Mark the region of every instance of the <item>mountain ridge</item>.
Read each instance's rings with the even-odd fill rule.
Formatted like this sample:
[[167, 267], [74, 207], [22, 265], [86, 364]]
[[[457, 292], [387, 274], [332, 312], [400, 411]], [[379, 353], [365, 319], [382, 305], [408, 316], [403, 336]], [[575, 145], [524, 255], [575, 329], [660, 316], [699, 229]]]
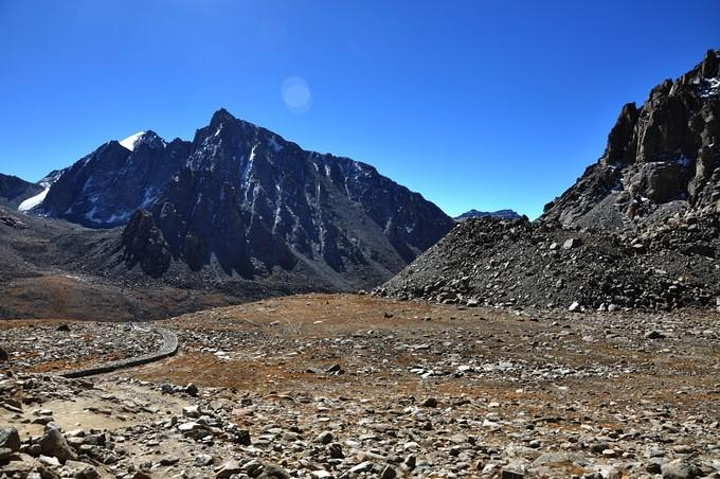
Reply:
[[504, 209], [493, 211], [481, 211], [474, 209], [472, 209], [454, 218], [456, 222], [457, 221], [462, 221], [469, 218], [490, 217], [511, 221], [517, 219], [521, 217], [521, 215], [511, 209]]
[[303, 150], [300, 146], [267, 129], [238, 119], [223, 108], [214, 113], [208, 125], [198, 129], [190, 142], [178, 138], [168, 142], [149, 129], [119, 141], [111, 140], [65, 169], [50, 183], [46, 198], [31, 212], [45, 216], [64, 219], [91, 228], [124, 227], [120, 246], [128, 268], [139, 267], [152, 276], [161, 276], [169, 270], [171, 262], [182, 262], [191, 271], [217, 266], [219, 271], [249, 279], [273, 274], [276, 269], [289, 271], [301, 266], [336, 289], [368, 288], [387, 280], [452, 228], [452, 219], [420, 195], [379, 174], [373, 166], [343, 157]]

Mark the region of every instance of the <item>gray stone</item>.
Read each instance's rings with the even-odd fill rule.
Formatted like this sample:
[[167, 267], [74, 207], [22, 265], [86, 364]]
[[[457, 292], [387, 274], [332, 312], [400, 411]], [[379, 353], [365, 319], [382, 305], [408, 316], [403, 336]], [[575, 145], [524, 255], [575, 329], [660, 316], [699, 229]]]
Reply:
[[192, 383], [189, 383], [185, 388], [185, 392], [191, 396], [196, 397], [198, 396], [199, 392], [199, 390], [197, 386]]
[[381, 479], [394, 479], [397, 475], [397, 473], [393, 467], [389, 465], [386, 465], [381, 474]]
[[177, 464], [179, 462], [179, 458], [175, 456], [167, 456], [160, 459], [159, 464], [162, 466], [169, 466]]
[[582, 245], [582, 240], [578, 238], [570, 238], [563, 243], [563, 248], [567, 250], [568, 249], [572, 249], [578, 247]]
[[341, 444], [337, 443], [332, 443], [327, 446], [327, 450], [330, 457], [334, 459], [341, 459], [345, 458], [345, 456], [343, 452]]
[[11, 456], [12, 456], [13, 452], [10, 448], [4, 447], [0, 447], [0, 463], [7, 461], [8, 461]]
[[501, 473], [501, 479], [524, 479], [524, 474], [514, 471], [506, 469], [503, 469]]
[[21, 443], [17, 429], [13, 427], [0, 427], [0, 448], [9, 448], [12, 452], [16, 452], [20, 449]]
[[374, 467], [374, 463], [370, 461], [365, 461], [351, 468], [348, 472], [351, 474], [355, 474], [363, 472], [368, 472], [372, 471]]
[[76, 460], [77, 458], [76, 454], [68, 444], [65, 438], [60, 431], [54, 424], [50, 424], [46, 428], [44, 433], [39, 442], [43, 454], [57, 458], [64, 462], [68, 460]]
[[225, 478], [229, 478], [235, 474], [239, 474], [244, 471], [239, 462], [235, 460], [229, 460], [222, 464], [222, 466], [217, 470], [216, 474], [216, 478], [220, 479]]
[[665, 338], [665, 335], [658, 331], [654, 330], [651, 331], [647, 332], [646, 332], [644, 336], [647, 339], [661, 339]]
[[211, 465], [214, 461], [213, 457], [207, 454], [200, 454], [194, 459], [194, 464], [201, 467], [205, 467]]
[[315, 438], [315, 442], [318, 443], [326, 445], [331, 443], [334, 439], [333, 433], [329, 431], [325, 431], [321, 433]]
[[696, 466], [682, 460], [674, 460], [674, 461], [666, 463], [661, 466], [661, 471], [663, 479], [692, 479], [698, 476], [699, 472]]

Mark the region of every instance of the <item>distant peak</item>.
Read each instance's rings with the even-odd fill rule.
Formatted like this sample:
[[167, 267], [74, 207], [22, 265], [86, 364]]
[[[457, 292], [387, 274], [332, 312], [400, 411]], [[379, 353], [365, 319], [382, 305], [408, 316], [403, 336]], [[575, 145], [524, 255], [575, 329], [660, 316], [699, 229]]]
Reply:
[[479, 211], [475, 209], [472, 209], [453, 219], [457, 221], [461, 221], [470, 218], [474, 218], [491, 217], [496, 219], [507, 220], [512, 220], [517, 219], [521, 217], [518, 213], [513, 210], [509, 209], [504, 209], [490, 212], [486, 211]]
[[230, 121], [237, 121], [237, 118], [235, 117], [224, 108], [221, 108], [215, 112], [212, 117], [210, 124], [212, 126], [217, 126], [223, 123]]

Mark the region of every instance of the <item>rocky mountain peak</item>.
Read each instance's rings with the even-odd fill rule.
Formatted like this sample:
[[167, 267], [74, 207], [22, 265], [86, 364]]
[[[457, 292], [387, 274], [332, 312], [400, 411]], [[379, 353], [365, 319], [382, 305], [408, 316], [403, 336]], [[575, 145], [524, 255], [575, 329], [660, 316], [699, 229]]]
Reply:
[[[120, 246], [127, 269], [138, 266], [150, 276], [161, 276], [176, 263], [192, 271], [210, 270], [222, 274], [250, 279], [277, 274], [302, 274], [328, 289], [352, 289], [373, 286], [393, 275], [452, 228], [454, 222], [432, 203], [379, 174], [374, 167], [345, 158], [307, 151], [264, 128], [238, 119], [223, 108], [214, 113], [208, 125], [197, 130], [192, 142], [177, 140], [167, 143], [150, 129], [122, 140], [108, 142], [67, 169], [55, 180], [37, 213], [64, 218], [94, 228], [125, 226]], [[152, 261], [162, 251], [162, 261]]]
[[481, 211], [474, 209], [472, 209], [454, 218], [457, 221], [463, 221], [467, 219], [489, 217], [502, 220], [510, 221], [521, 218], [519, 214], [513, 210], [509, 209], [505, 209], [494, 211]]
[[227, 110], [223, 107], [222, 107], [214, 112], [211, 118], [209, 126], [212, 128], [216, 128], [224, 123], [233, 123], [239, 120], [234, 116]]
[[669, 215], [692, 209], [717, 209], [720, 196], [720, 125], [720, 65], [717, 51], [709, 50], [701, 63], [675, 81], [667, 79], [652, 89], [643, 105], [639, 109], [633, 102], [624, 105], [609, 135], [606, 150], [597, 163], [589, 167], [575, 185], [554, 201], [548, 204], [542, 218], [546, 220], [557, 221], [567, 226], [584, 226], [617, 228], [636, 227], [646, 223], [662, 222]]

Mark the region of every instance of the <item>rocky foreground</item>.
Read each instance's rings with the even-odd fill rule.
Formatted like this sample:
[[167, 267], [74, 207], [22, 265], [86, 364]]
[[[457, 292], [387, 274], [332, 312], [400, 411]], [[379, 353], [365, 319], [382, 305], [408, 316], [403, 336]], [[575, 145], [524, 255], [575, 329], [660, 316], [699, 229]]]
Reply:
[[[206, 311], [162, 322], [181, 338], [180, 353], [175, 357], [138, 368], [85, 379], [65, 379], [48, 371], [61, 370], [64, 364], [18, 361], [29, 354], [21, 332], [29, 324], [17, 322], [18, 335], [3, 329], [0, 344], [9, 358], [0, 363], [0, 477], [122, 477], [126, 478], [203, 477], [235, 478], [466, 477], [692, 478], [720, 476], [720, 323], [718, 315], [686, 310], [672, 314], [502, 312], [492, 309], [399, 302], [362, 296], [313, 295], [292, 297]], [[159, 339], [137, 327], [116, 335], [111, 329], [70, 322], [63, 341], [37, 341], [49, 359], [61, 354], [76, 365], [103, 361], [105, 356], [83, 346], [90, 336], [101, 345], [115, 335], [144, 345], [126, 351], [153, 349]], [[52, 334], [59, 322], [34, 323]]]

